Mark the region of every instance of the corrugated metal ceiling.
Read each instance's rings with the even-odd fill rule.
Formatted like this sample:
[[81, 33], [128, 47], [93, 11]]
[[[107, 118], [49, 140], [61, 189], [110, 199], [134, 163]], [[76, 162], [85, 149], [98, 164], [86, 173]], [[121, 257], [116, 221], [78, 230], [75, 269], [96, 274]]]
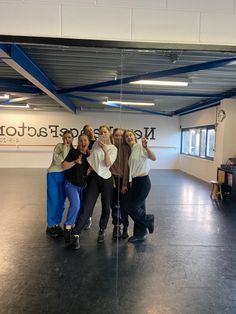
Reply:
[[[172, 71], [179, 68], [236, 57], [236, 53], [232, 52], [181, 50], [171, 50], [155, 49], [149, 50], [106, 48], [91, 47], [57, 46], [37, 44], [22, 44], [20, 47], [25, 55], [31, 59], [34, 65], [38, 67], [54, 85], [54, 92], [68, 98], [76, 106], [77, 110], [104, 111], [108, 108], [101, 103], [106, 100], [122, 99], [128, 101], [152, 101], [156, 105], [147, 109], [155, 114], [165, 114], [169, 115], [180, 114], [176, 111], [195, 105], [197, 110], [201, 109], [200, 104], [216, 96], [221, 99], [222, 94], [236, 88], [236, 64], [227, 65], [200, 70], [187, 72], [183, 74], [169, 75], [170, 79], [187, 79], [189, 83], [188, 87], [147, 87], [138, 85], [124, 84], [80, 90], [61, 94], [64, 89], [85, 86], [102, 82], [113, 81], [133, 76], [168, 70]], [[32, 82], [28, 82], [21, 72], [19, 73], [9, 65], [5, 64], [3, 59], [0, 63], [0, 93], [10, 93], [12, 98], [24, 95], [29, 95], [28, 103], [31, 109], [48, 110], [58, 110], [65, 111], [66, 108], [41, 91], [28, 92], [23, 88], [32, 87]], [[231, 92], [229, 96], [235, 96]], [[161, 79], [167, 79], [167, 76]]]

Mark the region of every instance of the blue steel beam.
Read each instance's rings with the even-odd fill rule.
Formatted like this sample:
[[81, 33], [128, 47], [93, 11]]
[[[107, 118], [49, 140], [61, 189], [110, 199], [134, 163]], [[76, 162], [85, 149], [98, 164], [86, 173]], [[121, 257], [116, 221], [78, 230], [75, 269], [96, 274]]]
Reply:
[[56, 91], [57, 88], [29, 57], [22, 49], [22, 48], [17, 45], [13, 44], [14, 45], [6, 44], [0, 44], [0, 58], [7, 64], [36, 86], [51, 98], [64, 107], [69, 111], [76, 114], [76, 107], [70, 99], [63, 95], [58, 95]]
[[135, 108], [130, 106], [122, 105], [114, 103], [110, 103], [112, 104], [108, 104], [107, 106], [121, 109], [125, 109], [133, 111], [146, 113], [156, 115], [169, 116], [167, 117], [173, 116], [173, 113], [156, 112], [154, 111], [138, 108]]
[[221, 100], [228, 98], [231, 98], [236, 96], [236, 89], [233, 89], [220, 94], [220, 97], [215, 97], [202, 101], [196, 103], [186, 107], [179, 109], [174, 112], [175, 115], [182, 115], [187, 114], [191, 112], [197, 111], [211, 107], [215, 106], [219, 104]]
[[[198, 93], [194, 93], [188, 92], [190, 93], [182, 92], [153, 92], [133, 91], [128, 91], [122, 90], [122, 92], [113, 90], [109, 90], [93, 89], [95, 90], [84, 91], [80, 91], [86, 93], [90, 93], [105, 94], [103, 95], [110, 94], [114, 94], [133, 95], [154, 96], [164, 96], [183, 97], [194, 97], [198, 98], [198, 97], [202, 98], [206, 98], [213, 97], [219, 98], [223, 95], [222, 94], [218, 94]], [[76, 98], [80, 99], [81, 96], [79, 96], [72, 94], [67, 94], [68, 97], [77, 99]]]
[[81, 96], [75, 95], [77, 96], [73, 95], [67, 95], [67, 97], [76, 99], [81, 100], [88, 102], [98, 103], [101, 104], [101, 100], [100, 102], [99, 100], [87, 97]]
[[[155, 112], [148, 110], [140, 108], [136, 108], [128, 106], [118, 104], [114, 103], [106, 106], [123, 109], [127, 109], [132, 111], [136, 111], [146, 113], [157, 115], [172, 116], [172, 113]], [[98, 101], [98, 100], [85, 97], [73, 95], [70, 95], [70, 97], [77, 99], [78, 99], [89, 102], [93, 102], [99, 104], [101, 104], [101, 101]]]
[[214, 99], [216, 100], [211, 99], [209, 100], [191, 105], [175, 111], [174, 114], [175, 115], [179, 115], [181, 116], [190, 113], [198, 111], [212, 107], [219, 105], [220, 103], [219, 99]]
[[3, 92], [15, 92], [20, 93], [39, 94], [44, 95], [44, 93], [38, 88], [31, 84], [28, 80], [22, 79], [14, 79], [4, 78], [0, 78], [0, 91]]
[[172, 69], [154, 72], [138, 75], [126, 77], [121, 79], [113, 80], [92, 84], [80, 86], [58, 90], [58, 94], [64, 94], [72, 92], [83, 91], [104, 87], [113, 86], [123, 84], [127, 84], [131, 82], [141, 80], [154, 79], [182, 74], [200, 71], [203, 70], [215, 68], [232, 64], [236, 62], [236, 57], [229, 58], [223, 59], [207, 62], [191, 65], [180, 67]]

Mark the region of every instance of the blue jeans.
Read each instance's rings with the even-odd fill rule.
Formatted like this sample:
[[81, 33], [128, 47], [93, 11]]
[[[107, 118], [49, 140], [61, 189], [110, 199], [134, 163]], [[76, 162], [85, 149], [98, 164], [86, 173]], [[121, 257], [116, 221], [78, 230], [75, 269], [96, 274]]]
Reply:
[[64, 172], [51, 172], [47, 173], [47, 221], [48, 227], [52, 227], [61, 223], [63, 216], [65, 208], [66, 193], [65, 192], [65, 177]]
[[65, 182], [65, 186], [66, 194], [69, 200], [70, 204], [68, 211], [67, 217], [65, 223], [65, 225], [74, 225], [76, 222], [76, 220], [80, 211], [81, 205], [82, 207], [84, 197], [85, 187], [82, 187], [74, 185], [70, 182], [67, 179]]

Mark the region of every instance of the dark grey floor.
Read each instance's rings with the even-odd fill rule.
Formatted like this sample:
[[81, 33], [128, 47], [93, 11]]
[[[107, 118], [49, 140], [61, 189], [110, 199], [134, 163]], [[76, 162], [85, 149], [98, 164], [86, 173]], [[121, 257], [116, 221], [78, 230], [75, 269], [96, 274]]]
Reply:
[[92, 229], [83, 233], [80, 251], [75, 252], [65, 248], [62, 240], [56, 241], [45, 235], [45, 170], [35, 169], [0, 169], [1, 183], [0, 238], [0, 313], [58, 313], [127, 314], [208, 314], [236, 313], [236, 206], [229, 199], [220, 204], [211, 201], [209, 185], [178, 171], [155, 170], [151, 172], [152, 188], [148, 201], [148, 212], [155, 214], [158, 231], [149, 236], [145, 243], [137, 245], [130, 244], [124, 240], [114, 244], [111, 239], [112, 228], [110, 222], [107, 230], [105, 244], [97, 245], [96, 241], [98, 229], [97, 225], [100, 208], [100, 203], [96, 206]]

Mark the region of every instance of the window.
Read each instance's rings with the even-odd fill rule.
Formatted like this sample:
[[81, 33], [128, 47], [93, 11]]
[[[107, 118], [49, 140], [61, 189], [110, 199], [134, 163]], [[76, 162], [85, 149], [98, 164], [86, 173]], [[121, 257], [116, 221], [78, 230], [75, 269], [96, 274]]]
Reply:
[[212, 161], [214, 157], [215, 137], [215, 126], [205, 126], [201, 127], [191, 128], [186, 129], [182, 129], [181, 144], [181, 153], [184, 154], [198, 157], [206, 159], [211, 159]]

